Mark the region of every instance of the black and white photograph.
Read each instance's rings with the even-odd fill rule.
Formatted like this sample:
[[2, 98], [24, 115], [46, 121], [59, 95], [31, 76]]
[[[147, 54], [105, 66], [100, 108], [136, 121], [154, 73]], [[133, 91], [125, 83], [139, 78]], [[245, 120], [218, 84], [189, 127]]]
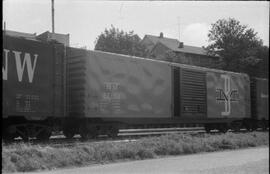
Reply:
[[269, 29], [270, 1], [148, 1], [46, 0], [2, 0], [2, 167], [2, 173], [57, 174], [244, 174], [269, 174]]

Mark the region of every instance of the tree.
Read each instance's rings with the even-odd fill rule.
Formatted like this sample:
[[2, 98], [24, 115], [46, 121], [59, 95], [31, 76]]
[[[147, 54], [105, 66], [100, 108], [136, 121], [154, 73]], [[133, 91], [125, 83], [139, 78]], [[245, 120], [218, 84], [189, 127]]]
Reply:
[[262, 63], [266, 61], [265, 52], [269, 52], [269, 48], [263, 46], [263, 42], [257, 37], [257, 33], [251, 28], [249, 28], [245, 25], [241, 25], [240, 22], [232, 18], [228, 19], [219, 19], [216, 23], [212, 24], [208, 36], [210, 44], [206, 48], [209, 55], [214, 56], [218, 56], [222, 59], [219, 63], [217, 68], [238, 72], [243, 72], [247, 73], [252, 76], [263, 75], [258, 71], [258, 67], [262, 66]]
[[182, 62], [179, 62], [179, 59], [175, 52], [171, 51], [173, 50], [169, 50], [165, 52], [165, 60], [170, 62], [174, 62], [180, 63]]
[[[249, 63], [246, 63], [247, 66], [245, 66], [246, 70], [245, 72], [252, 71], [249, 74], [252, 76], [267, 78], [269, 78], [269, 47], [265, 46], [260, 46], [262, 47], [257, 48], [256, 59], [260, 60], [259, 61], [257, 64], [253, 65]], [[249, 60], [248, 58], [247, 61]]]
[[99, 35], [96, 41], [95, 50], [97, 50], [115, 53], [129, 55], [142, 57], [146, 57], [147, 53], [146, 48], [142, 45], [140, 43], [141, 40], [139, 36], [132, 31], [126, 32], [125, 33], [122, 29], [121, 31], [117, 28], [115, 28], [112, 24], [110, 29], [106, 28], [104, 32]]

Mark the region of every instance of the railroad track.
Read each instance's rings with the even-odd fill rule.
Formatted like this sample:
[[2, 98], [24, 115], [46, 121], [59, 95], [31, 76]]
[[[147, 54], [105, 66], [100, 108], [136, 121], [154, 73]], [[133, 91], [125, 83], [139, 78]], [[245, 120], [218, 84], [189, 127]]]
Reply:
[[53, 137], [51, 138], [49, 143], [43, 144], [45, 145], [49, 145], [55, 147], [69, 147], [86, 144], [89, 143], [95, 143], [95, 144], [107, 142], [122, 143], [132, 142], [136, 141], [141, 138], [158, 136], [166, 134], [178, 133], [193, 134], [205, 133], [205, 131], [201, 128], [196, 128], [194, 129], [190, 128], [186, 129], [180, 128], [173, 128], [165, 129], [167, 128], [163, 128], [161, 129], [149, 129], [143, 130], [145, 129], [140, 129], [120, 130], [120, 131], [117, 137], [113, 138], [109, 138], [105, 135], [101, 135], [95, 139], [87, 140], [81, 140], [79, 135], [76, 135], [73, 139], [69, 140], [64, 138], [64, 136], [58, 137], [60, 136]]
[[[50, 140], [45, 142], [43, 141], [39, 141], [35, 139], [31, 139], [27, 142], [26, 143], [33, 145], [47, 146], [49, 145], [55, 147], [73, 146], [75, 145], [89, 143], [97, 143], [109, 141], [112, 142], [126, 142], [135, 141], [141, 138], [146, 137], [160, 136], [161, 135], [175, 133], [183, 133], [196, 134], [205, 132], [203, 127], [191, 127], [189, 128], [169, 128], [147, 129], [125, 129], [119, 130], [118, 136], [114, 138], [109, 138], [105, 135], [101, 135], [94, 139], [86, 140], [82, 140], [79, 135], [75, 135], [74, 138], [70, 139], [66, 139], [65, 136], [60, 133], [55, 133], [55, 134], [51, 136]], [[20, 138], [16, 138], [15, 141], [11, 142], [12, 143], [23, 143], [23, 140]]]
[[[90, 143], [96, 143], [113, 142], [117, 142], [122, 143], [136, 141], [141, 138], [158, 136], [166, 134], [179, 133], [194, 135], [194, 136], [206, 133], [203, 127], [193, 127], [188, 128], [169, 128], [147, 129], [130, 129], [120, 130], [117, 137], [113, 138], [109, 138], [105, 135], [101, 135], [94, 139], [86, 140], [82, 140], [79, 135], [75, 135], [75, 137], [71, 139], [66, 139], [63, 135], [59, 134], [59, 133], [52, 136], [49, 141], [45, 142], [39, 141], [35, 139], [30, 139], [28, 143], [32, 145], [48, 146], [57, 147], [69, 147]], [[13, 142], [11, 143], [18, 143], [23, 142], [22, 139], [18, 138]], [[215, 131], [211, 131], [211, 134], [223, 134], [217, 131], [213, 130]], [[244, 129], [241, 129], [240, 132], [248, 132]], [[231, 130], [228, 131], [231, 132]]]

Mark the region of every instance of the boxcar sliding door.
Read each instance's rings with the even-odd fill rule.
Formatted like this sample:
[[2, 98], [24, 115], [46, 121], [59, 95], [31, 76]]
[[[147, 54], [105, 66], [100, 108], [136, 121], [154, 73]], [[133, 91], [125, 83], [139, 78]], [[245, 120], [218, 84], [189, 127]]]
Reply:
[[174, 107], [173, 112], [173, 116], [176, 117], [180, 117], [180, 68], [178, 67], [173, 67], [172, 72], [172, 76], [173, 78], [172, 83], [173, 91], [172, 89], [173, 93], [173, 109]]
[[207, 113], [207, 109], [206, 88], [206, 73], [201, 71], [196, 71], [194, 70], [181, 68], [180, 75], [180, 108], [181, 114], [180, 112], [181, 117], [190, 118], [205, 118]]

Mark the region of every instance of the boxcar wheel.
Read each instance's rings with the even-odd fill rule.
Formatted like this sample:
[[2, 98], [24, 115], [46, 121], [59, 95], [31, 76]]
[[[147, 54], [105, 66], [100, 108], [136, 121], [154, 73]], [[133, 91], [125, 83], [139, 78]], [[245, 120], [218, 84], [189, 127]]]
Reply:
[[19, 128], [18, 127], [17, 131], [19, 135], [23, 140], [24, 142], [28, 142], [29, 140], [29, 132], [27, 131], [29, 131], [27, 127], [25, 126], [23, 126]]
[[49, 140], [49, 139], [51, 135], [51, 131], [46, 129], [47, 130], [43, 130], [35, 137], [39, 140], [40, 140], [44, 141]]
[[80, 131], [80, 135], [82, 140], [84, 140], [96, 138], [96, 133], [93, 134], [93, 132], [85, 131]]
[[206, 124], [205, 123], [204, 128], [206, 132], [206, 133], [210, 133], [211, 131], [211, 125], [210, 124]]
[[16, 134], [16, 130], [15, 133], [10, 133], [8, 130], [8, 128], [5, 128], [1, 131], [3, 131], [2, 136], [3, 141], [6, 142], [10, 142], [14, 140], [14, 138], [18, 137], [17, 132]]
[[14, 135], [12, 134], [3, 133], [3, 136], [2, 137], [4, 142], [11, 142], [15, 139], [13, 138], [17, 138], [16, 137], [15, 133]]
[[85, 125], [81, 127], [80, 130], [80, 135], [83, 140], [92, 139], [96, 138], [98, 135], [98, 130], [96, 126], [92, 125]]
[[68, 139], [70, 139], [74, 137], [75, 133], [73, 130], [64, 130], [63, 132], [64, 136]]
[[24, 142], [28, 142], [29, 140], [29, 136], [25, 135], [22, 135], [21, 138], [22, 138]]
[[254, 123], [253, 125], [252, 123], [251, 131], [256, 131], [258, 127], [256, 123]]
[[267, 130], [267, 124], [268, 123], [264, 122], [262, 124], [262, 130], [265, 131]]
[[118, 133], [119, 133], [119, 129], [116, 127], [111, 127], [109, 128], [107, 133], [108, 137], [113, 138], [117, 137]]
[[226, 133], [228, 130], [228, 126], [226, 124], [222, 124], [218, 126], [218, 131], [222, 133]]
[[80, 134], [82, 140], [85, 140], [93, 138], [92, 137], [90, 133], [86, 132], [83, 133], [82, 131]]
[[267, 123], [268, 122], [264, 119], [263, 119], [259, 121], [258, 126], [258, 127], [262, 128], [263, 131], [266, 131], [268, 126]]
[[241, 128], [241, 122], [232, 122], [230, 127], [231, 127], [232, 130], [236, 132], [239, 132]]
[[252, 131], [252, 125], [248, 122], [249, 123], [245, 123], [244, 127], [245, 127], [247, 131]]

